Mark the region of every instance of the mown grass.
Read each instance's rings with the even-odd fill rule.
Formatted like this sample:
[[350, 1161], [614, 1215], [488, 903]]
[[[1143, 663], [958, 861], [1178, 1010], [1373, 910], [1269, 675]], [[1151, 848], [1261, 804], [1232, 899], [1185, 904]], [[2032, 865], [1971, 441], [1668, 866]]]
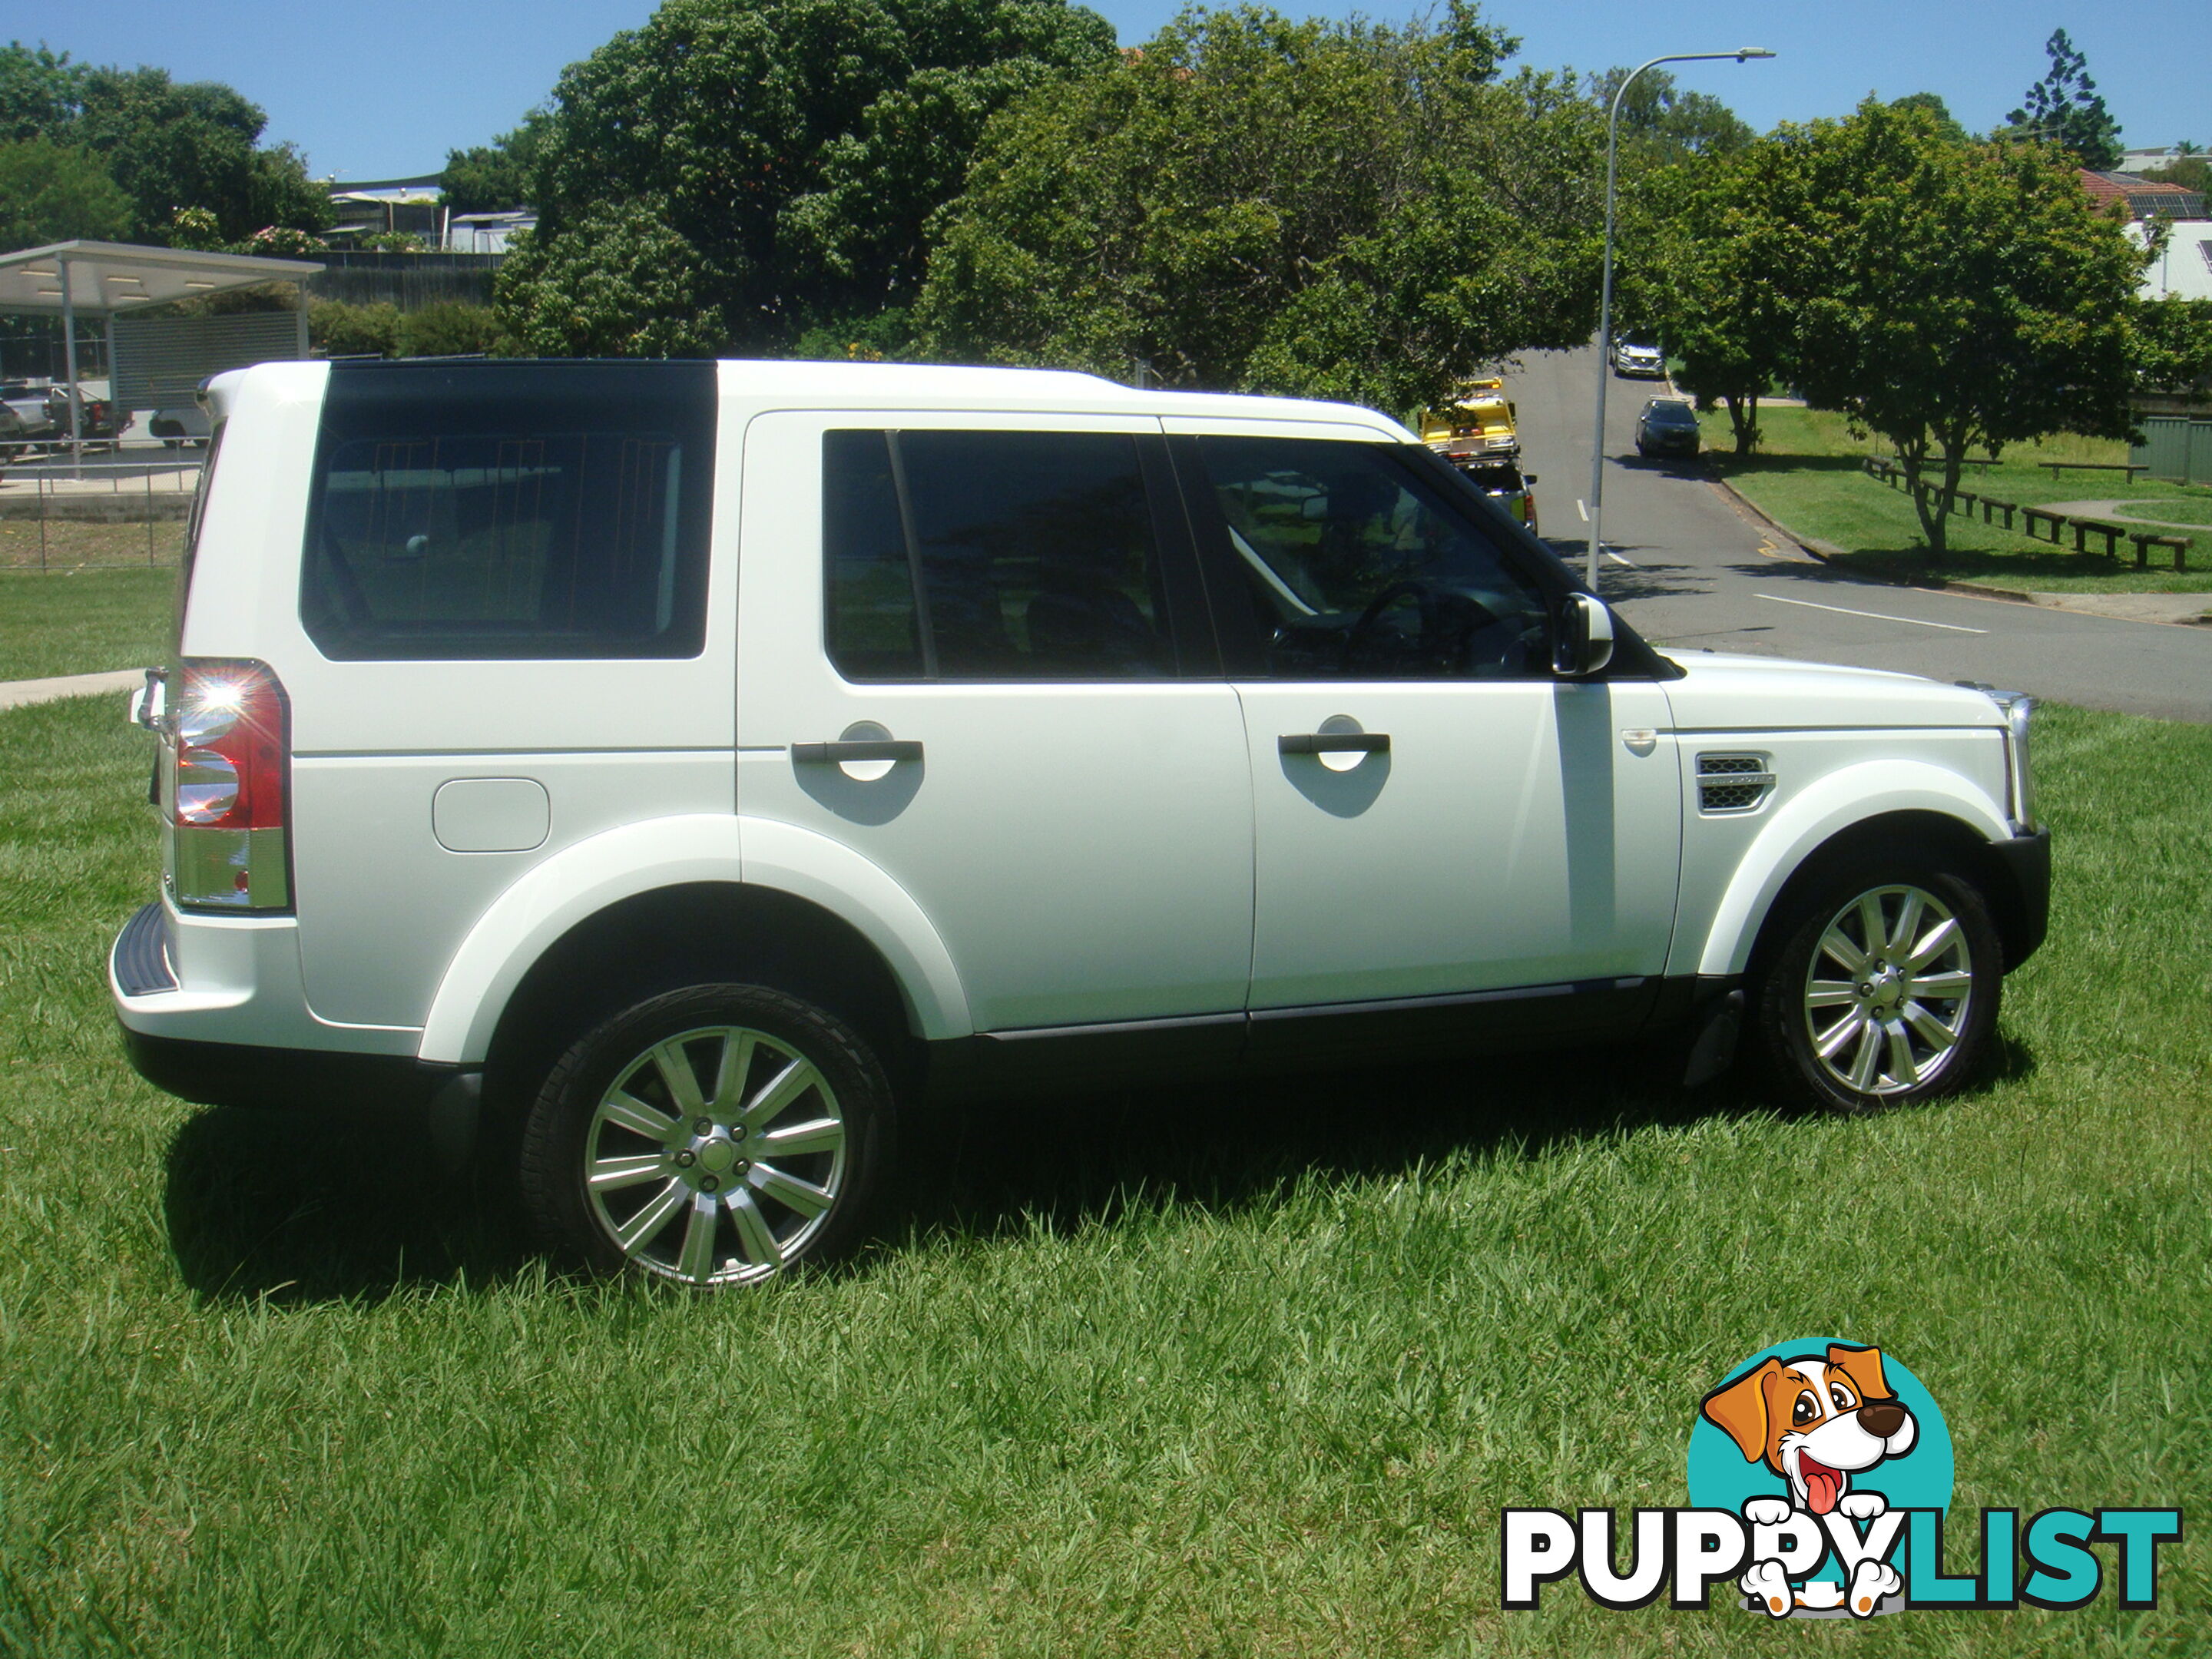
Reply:
[[61, 572], [91, 568], [167, 567], [173, 571], [181, 554], [185, 527], [183, 520], [112, 523], [92, 521], [0, 518], [0, 571]]
[[[1957, 514], [1949, 520], [1945, 556], [1932, 558], [1909, 497], [1863, 472], [1861, 458], [1890, 450], [1879, 438], [1854, 439], [1840, 415], [1794, 408], [1761, 409], [1762, 446], [1749, 458], [1734, 457], [1725, 410], [1703, 416], [1705, 440], [1714, 468], [1758, 507], [1802, 538], [1817, 542], [1838, 566], [1887, 580], [1962, 579], [2021, 590], [2078, 592], [2212, 592], [2212, 535], [2195, 535], [2185, 572], [2171, 570], [2171, 550], [2155, 552], [2153, 568], [2138, 571], [2127, 543], [2115, 559], [2072, 550], [2070, 532], [2062, 547]], [[2073, 501], [2123, 501], [2141, 515], [2212, 523], [2212, 488], [2143, 479], [2128, 483], [2122, 473], [2047, 471], [2045, 461], [2125, 461], [2124, 444], [2057, 435], [2035, 444], [2012, 447], [1995, 465], [1966, 468], [1961, 488], [2028, 506]]]
[[142, 667], [160, 662], [173, 623], [178, 575], [172, 568], [80, 571], [49, 574], [0, 572], [0, 680], [15, 680]]
[[1883, 1345], [1936, 1392], [1958, 1442], [1960, 1506], [2189, 1503], [2207, 1482], [2212, 1409], [2212, 826], [2203, 809], [2212, 729], [2050, 709], [2039, 743], [2060, 871], [2051, 941], [2008, 985], [1999, 1075], [1957, 1102], [1861, 1121], [1778, 1116], [1732, 1084], [1685, 1102], [1629, 1060], [1565, 1055], [933, 1115], [908, 1126], [912, 1172], [878, 1243], [835, 1278], [706, 1299], [569, 1282], [526, 1253], [486, 1182], [442, 1179], [417, 1126], [195, 1109], [141, 1085], [117, 1055], [100, 967], [112, 930], [152, 888], [140, 742], [98, 701], [0, 713], [0, 871], [9, 919], [0, 951], [0, 1650], [40, 1654], [1101, 1654], [2180, 1653], [2198, 1650], [2212, 1579], [2202, 1534], [2163, 1552], [2158, 1613], [1929, 1614], [1778, 1632], [1735, 1612], [1604, 1613], [1561, 1590], [1535, 1615], [1498, 1611], [1499, 1507], [1684, 1502], [1683, 1453], [1698, 1396], [1738, 1358], [1786, 1336], [1837, 1334]]

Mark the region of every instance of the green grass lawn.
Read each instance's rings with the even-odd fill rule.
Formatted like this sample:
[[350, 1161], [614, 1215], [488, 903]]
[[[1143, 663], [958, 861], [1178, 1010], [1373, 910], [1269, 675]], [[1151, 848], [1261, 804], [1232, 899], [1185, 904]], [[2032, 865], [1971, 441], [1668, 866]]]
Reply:
[[1699, 1396], [1740, 1357], [1785, 1337], [1833, 1334], [1882, 1345], [1935, 1391], [1958, 1446], [1957, 1550], [1978, 1505], [2192, 1504], [2212, 1473], [2212, 822], [2203, 811], [2212, 729], [2049, 709], [2038, 743], [2059, 871], [2051, 943], [2008, 985], [1999, 1075], [1954, 1103], [1856, 1121], [1777, 1115], [1730, 1083], [1686, 1101], [1604, 1056], [1536, 1058], [940, 1115], [910, 1125], [911, 1176], [880, 1240], [837, 1277], [709, 1298], [564, 1281], [522, 1249], [489, 1193], [440, 1177], [416, 1127], [191, 1108], [136, 1081], [118, 1054], [100, 966], [113, 929], [153, 889], [143, 745], [102, 699], [0, 713], [0, 866], [9, 900], [0, 977], [0, 1651], [11, 1653], [1153, 1655], [1796, 1653], [2175, 1655], [2201, 1650], [2212, 1565], [2201, 1524], [2161, 1554], [2161, 1610], [1905, 1614], [1859, 1627], [1771, 1628], [1737, 1612], [1607, 1613], [1562, 1590], [1534, 1615], [1498, 1610], [1499, 1507], [1684, 1503], [1684, 1449]]
[[[2196, 537], [2185, 572], [2172, 571], [2170, 551], [2154, 555], [2164, 562], [2139, 572], [2124, 542], [2117, 560], [2074, 552], [2069, 532], [2061, 547], [1959, 515], [1950, 520], [1947, 555], [1931, 563], [1916, 513], [1907, 495], [1863, 473], [1862, 457], [1891, 453], [1882, 440], [1854, 440], [1841, 416], [1794, 408], [1761, 409], [1762, 448], [1749, 459], [1735, 458], [1724, 410], [1703, 416], [1705, 440], [1714, 467], [1759, 507], [1796, 534], [1839, 550], [1829, 556], [1837, 565], [1886, 579], [1920, 579], [1931, 575], [2026, 590], [2060, 592], [2212, 592], [2212, 534]], [[2212, 489], [2140, 478], [2130, 484], [2121, 473], [2064, 471], [2054, 477], [2043, 461], [2124, 461], [2124, 444], [2055, 436], [2040, 443], [2013, 447], [1994, 466], [1965, 468], [1961, 488], [2027, 506], [2074, 501], [2123, 501], [2141, 515], [2212, 525]]]
[[178, 575], [172, 568], [75, 571], [64, 573], [0, 572], [0, 681], [145, 667], [161, 661], [173, 621]]
[[36, 520], [0, 519], [0, 572], [66, 570], [113, 567], [142, 568], [163, 565], [173, 569], [180, 556], [185, 526], [182, 520], [116, 523], [54, 520], [42, 525]]

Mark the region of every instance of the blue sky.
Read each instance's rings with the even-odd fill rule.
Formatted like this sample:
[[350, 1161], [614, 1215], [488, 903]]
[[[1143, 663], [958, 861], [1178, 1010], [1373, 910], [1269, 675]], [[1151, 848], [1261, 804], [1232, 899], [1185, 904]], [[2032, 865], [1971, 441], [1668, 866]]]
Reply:
[[[2128, 7], [2050, 6], [2037, 0], [1857, 0], [1847, 4], [1771, 0], [1495, 0], [1485, 15], [1523, 38], [1521, 63], [1595, 70], [1670, 52], [1765, 46], [1781, 54], [1771, 63], [1678, 65], [1683, 84], [1717, 94], [1761, 131], [1778, 121], [1844, 113], [1871, 90], [1886, 98], [1932, 89], [1972, 129], [1995, 125], [2045, 70], [2044, 43], [2054, 27], [2067, 27], [2131, 146], [2212, 139], [2205, 66], [2212, 60], [2212, 4], [2206, 0], [2144, 0]], [[228, 81], [270, 112], [269, 138], [300, 144], [315, 173], [358, 179], [435, 172], [449, 149], [484, 142], [545, 97], [563, 66], [651, 14], [650, 0], [419, 0], [341, 6], [290, 0], [202, 0], [179, 6], [108, 0], [63, 7], [0, 0], [0, 38], [40, 40], [84, 62], [158, 64], [180, 78]], [[1108, 0], [1098, 5], [1128, 45], [1140, 42], [1174, 12], [1173, 0]], [[1279, 9], [1404, 18], [1415, 5], [1321, 0]]]

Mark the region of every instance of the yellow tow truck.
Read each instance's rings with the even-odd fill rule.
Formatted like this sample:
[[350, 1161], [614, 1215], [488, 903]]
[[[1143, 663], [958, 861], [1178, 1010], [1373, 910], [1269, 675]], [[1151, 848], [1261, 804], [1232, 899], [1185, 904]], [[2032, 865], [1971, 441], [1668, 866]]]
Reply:
[[1521, 451], [1514, 404], [1506, 397], [1501, 378], [1489, 377], [1466, 382], [1451, 405], [1422, 410], [1419, 431], [1424, 443], [1462, 468], [1478, 461], [1516, 459]]

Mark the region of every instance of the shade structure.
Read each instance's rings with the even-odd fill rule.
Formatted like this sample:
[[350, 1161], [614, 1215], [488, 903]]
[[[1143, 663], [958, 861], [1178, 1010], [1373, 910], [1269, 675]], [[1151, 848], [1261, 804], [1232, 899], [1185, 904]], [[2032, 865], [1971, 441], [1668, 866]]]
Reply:
[[153, 306], [272, 281], [288, 281], [301, 284], [296, 337], [299, 356], [307, 355], [305, 279], [325, 268], [318, 262], [77, 240], [0, 255], [0, 311], [60, 315], [64, 320], [70, 443], [81, 466], [82, 430], [76, 356], [76, 319], [96, 315], [111, 325], [117, 316]]
[[155, 305], [271, 281], [301, 282], [325, 268], [318, 262], [182, 250], [90, 240], [75, 240], [0, 255], [0, 311], [108, 316]]

